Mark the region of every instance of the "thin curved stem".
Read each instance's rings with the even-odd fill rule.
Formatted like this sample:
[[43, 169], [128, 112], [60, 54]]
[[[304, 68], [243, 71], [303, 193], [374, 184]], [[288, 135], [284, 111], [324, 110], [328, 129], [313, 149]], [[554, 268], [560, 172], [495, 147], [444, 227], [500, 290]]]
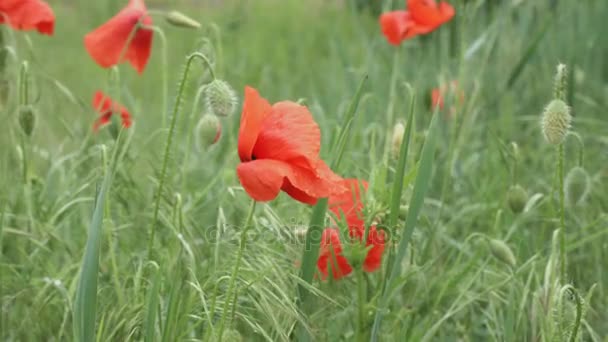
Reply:
[[21, 66], [20, 73], [20, 89], [19, 104], [22, 105], [27, 105], [28, 103], [28, 77], [29, 65], [27, 61], [23, 61]]
[[[221, 318], [219, 324], [217, 335], [216, 337], [221, 341], [222, 336], [224, 328], [225, 322], [229, 308], [230, 303], [233, 297], [233, 292], [236, 284], [236, 280], [245, 248], [247, 240], [247, 235], [248, 231], [251, 226], [251, 222], [255, 211], [256, 201], [252, 199], [248, 214], [243, 227], [241, 234], [240, 244], [237, 256], [230, 280], [228, 290], [225, 296], [225, 300], [224, 304]], [[236, 302], [237, 298], [234, 298], [235, 302], [234, 306], [236, 306]]]
[[207, 58], [202, 53], [195, 52], [188, 56], [182, 77], [179, 84], [176, 99], [172, 111], [171, 121], [165, 147], [158, 187], [155, 197], [153, 216], [152, 224], [148, 244], [148, 259], [152, 259], [152, 253], [155, 237], [156, 228], [158, 223], [158, 217], [163, 188], [167, 171], [169, 156], [178, 115], [189, 71], [193, 61], [198, 58], [205, 62], [210, 69], [211, 66]]

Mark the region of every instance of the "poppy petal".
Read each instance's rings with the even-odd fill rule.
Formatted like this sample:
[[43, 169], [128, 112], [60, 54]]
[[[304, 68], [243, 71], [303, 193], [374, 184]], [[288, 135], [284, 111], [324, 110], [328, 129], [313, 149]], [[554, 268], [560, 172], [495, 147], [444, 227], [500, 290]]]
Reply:
[[294, 166], [282, 161], [267, 159], [258, 159], [253, 161], [242, 163], [237, 166], [237, 173], [242, 186], [253, 199], [259, 201], [270, 201], [277, 197], [280, 190], [284, 190], [288, 195], [297, 200], [307, 204], [314, 204], [318, 198], [323, 198], [328, 197], [333, 193], [342, 191], [341, 184], [319, 177], [313, 170]]
[[347, 218], [353, 215], [357, 218], [363, 207], [361, 189], [366, 191], [368, 187], [367, 181], [356, 179], [344, 179], [342, 181], [345, 191], [332, 195], [329, 199], [329, 210], [333, 212], [338, 217], [346, 216]]
[[399, 45], [405, 38], [406, 33], [408, 28], [408, 23], [410, 15], [407, 11], [394, 11], [385, 13], [380, 16], [380, 23], [382, 31], [384, 35], [390, 44], [395, 45]]
[[239, 164], [237, 167], [237, 174], [242, 185], [246, 192], [256, 201], [270, 201], [277, 197], [283, 184], [285, 178], [291, 171], [289, 165], [283, 162], [265, 159], [263, 160], [256, 160]]
[[[151, 19], [146, 13], [146, 9], [141, 0], [134, 0], [126, 7], [108, 21], [96, 29], [85, 36], [84, 43], [88, 52], [95, 61], [101, 66], [105, 68], [111, 67], [124, 61], [128, 60], [138, 73], [142, 73], [148, 61], [150, 55], [152, 40], [152, 30], [138, 27], [140, 23], [147, 26], [153, 24]], [[129, 41], [131, 39], [129, 45], [123, 53], [125, 46]], [[138, 30], [132, 37], [132, 30]]]
[[408, 9], [411, 13], [412, 18], [418, 25], [427, 27], [429, 30], [427, 33], [435, 29], [444, 23], [448, 21], [454, 16], [455, 12], [454, 8], [448, 3], [442, 1], [439, 5], [433, 0], [408, 0]]
[[261, 97], [257, 91], [253, 88], [246, 86], [245, 89], [243, 108], [241, 116], [238, 144], [238, 151], [240, 160], [245, 162], [252, 160], [252, 153], [263, 123], [265, 117], [270, 113], [271, 107], [267, 100]]
[[321, 241], [319, 259], [318, 257], [317, 266], [322, 276], [322, 279], [326, 279], [329, 274], [329, 269], [331, 267], [332, 277], [337, 280], [351, 273], [353, 268], [349, 264], [347, 259], [342, 254], [342, 247], [340, 241], [338, 229], [328, 228], [323, 231]]
[[50, 6], [45, 2], [38, 0], [3, 0], [0, 4], [0, 23], [5, 22], [8, 18], [9, 25], [14, 28], [20, 30], [31, 30], [36, 29], [40, 34], [52, 35], [54, 31], [55, 16]]
[[306, 107], [289, 101], [283, 101], [272, 106], [271, 112], [262, 123], [262, 127], [258, 136], [254, 147], [252, 153], [255, 158], [281, 160], [291, 164], [306, 168], [314, 168], [317, 161], [320, 149], [320, 130], [313, 118], [311, 114]]
[[372, 272], [376, 270], [381, 266], [382, 258], [385, 246], [385, 240], [384, 231], [378, 230], [373, 225], [370, 229], [366, 245], [371, 246], [364, 261], [363, 266], [364, 271], [368, 272]]
[[96, 91], [93, 97], [92, 104], [93, 107], [100, 115], [99, 119], [94, 123], [93, 128], [94, 131], [97, 131], [100, 127], [110, 123], [112, 115], [116, 113], [120, 113], [123, 127], [128, 128], [132, 125], [132, 119], [130, 114], [128, 110], [123, 106], [115, 102], [107, 95], [100, 91]]

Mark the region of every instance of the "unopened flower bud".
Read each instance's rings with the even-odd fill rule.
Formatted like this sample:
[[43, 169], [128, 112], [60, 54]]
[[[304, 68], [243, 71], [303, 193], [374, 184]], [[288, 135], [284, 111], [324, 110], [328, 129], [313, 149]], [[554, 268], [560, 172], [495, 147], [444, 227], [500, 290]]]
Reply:
[[201, 24], [195, 20], [178, 11], [171, 11], [166, 14], [165, 18], [166, 18], [167, 22], [175, 26], [180, 27], [194, 29], [201, 29]]
[[517, 214], [523, 211], [528, 200], [528, 195], [526, 190], [522, 186], [518, 185], [514, 185], [509, 188], [507, 195], [507, 202], [509, 206], [513, 213]]
[[202, 117], [197, 126], [197, 131], [198, 143], [202, 148], [206, 148], [216, 143], [219, 139], [221, 135], [221, 125], [220, 121], [218, 117], [212, 114], [207, 114]]
[[237, 102], [237, 98], [235, 92], [229, 84], [223, 80], [215, 79], [209, 84], [207, 86], [205, 90], [205, 102], [208, 109], [214, 114], [220, 116], [227, 116], [232, 114], [236, 110]]
[[398, 122], [394, 127], [393, 129], [391, 145], [391, 152], [392, 156], [394, 159], [398, 159], [400, 155], [400, 150], [403, 140], [404, 136], [405, 128], [404, 124], [402, 122]]
[[565, 138], [568, 133], [571, 126], [572, 117], [570, 113], [570, 109], [564, 101], [556, 99], [550, 102], [545, 109], [541, 121], [542, 131], [545, 138], [550, 144], [557, 145], [561, 144], [565, 139]]
[[509, 247], [504, 241], [496, 239], [490, 239], [488, 240], [490, 250], [493, 256], [500, 261], [514, 268], [517, 264], [515, 256], [512, 251]]
[[19, 124], [24, 134], [30, 137], [35, 127], [36, 120], [36, 116], [35, 109], [29, 105], [20, 106], [18, 110], [18, 118]]
[[575, 167], [570, 170], [566, 177], [565, 182], [565, 191], [566, 197], [570, 205], [574, 206], [584, 201], [588, 194], [590, 190], [590, 178], [588, 174], [584, 168], [580, 167]]

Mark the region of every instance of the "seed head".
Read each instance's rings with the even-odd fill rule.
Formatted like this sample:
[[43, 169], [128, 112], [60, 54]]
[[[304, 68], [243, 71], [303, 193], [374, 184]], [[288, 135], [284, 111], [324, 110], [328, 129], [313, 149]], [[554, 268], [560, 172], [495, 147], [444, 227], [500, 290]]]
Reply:
[[207, 86], [205, 90], [205, 102], [208, 109], [214, 114], [220, 116], [229, 116], [236, 110], [237, 100], [236, 94], [230, 85], [223, 80], [215, 79], [209, 84]]
[[568, 105], [563, 100], [554, 99], [546, 107], [542, 116], [541, 125], [543, 134], [547, 142], [554, 145], [558, 145], [562, 143], [570, 130], [572, 118]]
[[219, 139], [221, 135], [221, 124], [219, 119], [216, 115], [210, 114], [205, 114], [198, 123], [197, 128], [198, 145], [203, 148], [207, 148], [211, 146], [216, 143]]
[[394, 159], [398, 159], [400, 154], [400, 150], [403, 140], [404, 136], [405, 128], [404, 124], [402, 122], [398, 122], [394, 127], [393, 129], [391, 145], [391, 152], [392, 156]]
[[590, 178], [588, 174], [584, 168], [579, 166], [574, 168], [570, 170], [566, 177], [565, 182], [565, 192], [568, 203], [572, 206], [576, 205], [583, 202], [587, 196], [590, 190]]
[[489, 247], [492, 255], [500, 261], [514, 268], [517, 264], [515, 256], [512, 251], [509, 247], [504, 241], [496, 239], [489, 239]]
[[18, 110], [18, 119], [20, 127], [25, 135], [29, 137], [33, 132], [36, 122], [36, 116], [35, 109], [29, 105], [20, 106]]
[[507, 202], [509, 206], [513, 213], [518, 214], [523, 211], [528, 200], [528, 195], [526, 190], [522, 186], [518, 185], [514, 185], [509, 188], [507, 195]]

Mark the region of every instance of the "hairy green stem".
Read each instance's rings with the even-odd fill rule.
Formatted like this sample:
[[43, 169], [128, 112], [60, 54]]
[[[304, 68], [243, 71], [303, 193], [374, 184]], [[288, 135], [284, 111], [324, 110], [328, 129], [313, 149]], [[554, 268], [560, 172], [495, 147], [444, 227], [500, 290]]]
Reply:
[[193, 61], [197, 58], [201, 59], [211, 71], [212, 68], [207, 57], [200, 53], [196, 52], [187, 57], [186, 65], [178, 87], [177, 95], [175, 101], [172, 111], [171, 122], [165, 146], [158, 187], [155, 198], [152, 224], [148, 244], [148, 259], [152, 259], [152, 252], [154, 244], [156, 228], [158, 223], [158, 217], [163, 188], [167, 171], [169, 156], [180, 106], [182, 100], [186, 82], [188, 77], [189, 71]]
[[560, 277], [562, 284], [566, 284], [566, 238], [565, 215], [565, 205], [564, 182], [564, 147], [562, 143], [558, 147], [558, 167], [559, 189], [560, 213], [559, 212], [560, 220]]
[[[225, 300], [222, 313], [219, 324], [217, 335], [217, 339], [221, 341], [227, 315], [230, 303], [233, 297], [233, 292], [236, 284], [236, 280], [247, 241], [247, 235], [248, 231], [251, 226], [251, 223], [257, 202], [252, 199], [248, 214], [245, 221], [241, 235], [240, 243], [234, 267], [231, 276], [227, 292], [225, 296]], [[236, 305], [237, 298], [234, 298], [235, 303], [233, 304]]]

